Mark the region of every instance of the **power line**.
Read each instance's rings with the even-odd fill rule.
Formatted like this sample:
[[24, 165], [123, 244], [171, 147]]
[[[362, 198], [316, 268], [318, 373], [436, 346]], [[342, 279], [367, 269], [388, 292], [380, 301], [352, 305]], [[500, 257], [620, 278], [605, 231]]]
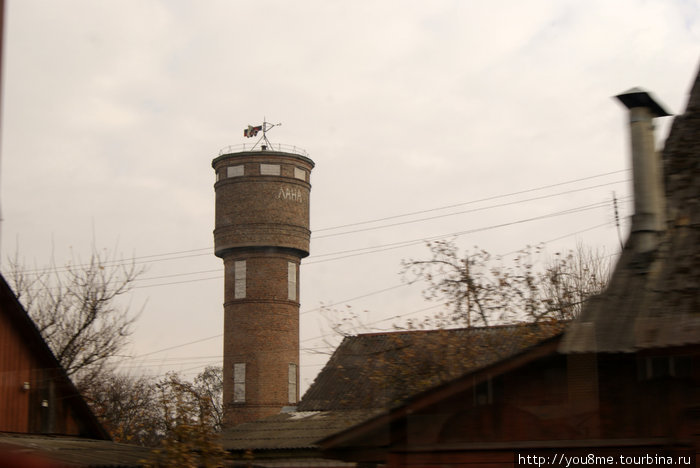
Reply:
[[624, 169], [571, 180], [547, 185], [523, 190], [500, 195], [497, 195], [475, 200], [423, 210], [369, 220], [330, 227], [317, 229], [314, 229], [314, 232], [319, 232], [366, 224], [420, 214], [467, 205], [521, 194], [569, 184], [582, 181], [630, 171], [632, 169]]
[[[368, 254], [376, 253], [420, 244], [449, 237], [458, 237], [469, 234], [535, 221], [565, 215], [578, 213], [607, 206], [607, 202], [599, 202], [593, 204], [585, 205], [574, 208], [551, 213], [545, 215], [527, 218], [515, 221], [493, 225], [445, 234], [386, 244], [367, 248], [357, 249], [358, 253], [353, 253], [346, 255], [323, 260], [308, 261], [303, 264], [308, 265], [325, 262]], [[351, 250], [345, 252], [353, 252]]]
[[[411, 285], [408, 283], [402, 283], [377, 290], [347, 299], [300, 312], [301, 316], [316, 311], [320, 310], [325, 307], [330, 307], [351, 302], [360, 299], [383, 293], [392, 290], [397, 289], [401, 287]], [[134, 359], [151, 355], [170, 350], [195, 344], [213, 339], [222, 337], [223, 333], [184, 343], [168, 347], [147, 353], [135, 356], [123, 356], [127, 359]], [[558, 240], [585, 232], [602, 227], [607, 226], [609, 223], [604, 223], [556, 237], [543, 242], [542, 244], [550, 243]], [[300, 342], [305, 342], [322, 338], [329, 335], [325, 334], [320, 336], [303, 340]], [[399, 315], [368, 324], [369, 325], [382, 322], [388, 320], [399, 317]], [[513, 254], [521, 250], [517, 250], [500, 255], [501, 257]], [[411, 312], [416, 313], [427, 309], [420, 309], [422, 310]], [[432, 306], [428, 308], [433, 308], [438, 306]]]
[[[550, 213], [545, 215], [537, 216], [499, 224], [481, 227], [463, 231], [454, 232], [427, 237], [423, 237], [409, 240], [356, 249], [352, 249], [329, 253], [310, 257], [311, 260], [303, 262], [302, 266], [328, 262], [364, 255], [372, 254], [426, 243], [432, 241], [450, 237], [459, 237], [464, 235], [476, 233], [544, 219], [571, 214], [574, 214], [607, 206], [608, 201], [604, 201]], [[145, 285], [134, 286], [134, 289], [139, 289], [163, 286], [176, 285], [202, 281], [217, 280], [224, 278], [223, 274], [210, 277]], [[319, 257], [333, 257], [319, 260], [312, 260]], [[141, 282], [147, 279], [140, 279]]]
[[544, 195], [495, 205], [491, 205], [453, 213], [450, 213], [412, 220], [372, 227], [359, 229], [320, 236], [312, 236], [312, 239], [318, 239], [338, 236], [373, 230], [381, 229], [420, 222], [447, 217], [470, 213], [519, 204], [553, 197], [602, 187], [631, 181], [628, 179], [621, 181], [611, 182], [603, 184], [565, 191], [553, 194]]
[[[463, 206], [541, 190], [574, 183], [628, 171], [631, 169], [624, 169], [546, 185], [523, 190], [450, 205], [391, 216], [319, 229], [314, 229], [314, 233], [367, 224], [393, 219]], [[118, 266], [134, 264], [139, 265], [147, 264], [156, 262], [210, 255], [213, 250], [213, 246], [203, 248], [189, 249], [150, 255], [136, 256], [128, 261], [122, 260], [112, 260], [104, 262], [102, 266]], [[494, 207], [502, 206], [565, 194], [594, 188], [621, 182], [613, 182], [555, 194], [534, 198], [527, 200], [510, 202], [500, 205], [494, 205]], [[44, 271], [45, 267], [22, 270], [27, 273]], [[89, 267], [89, 263], [73, 265], [71, 268]], [[55, 271], [64, 271], [69, 268], [56, 268]], [[462, 213], [455, 213], [438, 216], [451, 216]], [[313, 236], [314, 240], [328, 236]], [[380, 226], [372, 229], [379, 229], [384, 227]], [[410, 222], [419, 222], [415, 220]], [[341, 233], [332, 235], [341, 235]], [[489, 208], [481, 208], [480, 210]]]

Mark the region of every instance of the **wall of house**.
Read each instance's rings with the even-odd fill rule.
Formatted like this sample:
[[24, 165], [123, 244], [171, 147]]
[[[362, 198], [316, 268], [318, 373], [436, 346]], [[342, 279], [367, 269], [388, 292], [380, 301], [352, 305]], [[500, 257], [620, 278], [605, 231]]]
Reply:
[[[655, 354], [652, 364], [647, 364], [647, 358], [634, 355], [552, 355], [500, 376], [478, 382], [471, 388], [424, 410], [408, 415], [404, 422], [393, 427], [391, 433], [392, 446], [463, 443], [500, 443], [512, 441], [538, 441], [662, 437], [681, 438], [683, 431], [692, 432], [691, 426], [697, 422], [692, 415], [700, 406], [697, 355], [687, 350], [663, 358], [673, 360], [675, 364], [664, 366]], [[653, 365], [657, 374], [646, 375], [639, 371]]]
[[48, 367], [37, 358], [31, 345], [27, 343], [19, 328], [11, 319], [9, 315], [0, 311], [0, 432], [39, 433], [52, 433], [70, 435], [76, 435], [80, 433], [77, 422], [71, 413], [69, 401], [57, 385], [56, 374], [62, 370]]

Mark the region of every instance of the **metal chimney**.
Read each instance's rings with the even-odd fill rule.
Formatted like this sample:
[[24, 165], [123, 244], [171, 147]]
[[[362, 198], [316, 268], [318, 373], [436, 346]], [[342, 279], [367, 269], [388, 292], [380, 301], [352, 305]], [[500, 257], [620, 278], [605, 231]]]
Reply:
[[652, 119], [671, 115], [646, 91], [639, 88], [633, 88], [616, 96], [629, 110], [630, 133], [633, 176], [634, 210], [631, 229], [634, 249], [639, 252], [646, 252], [655, 249], [658, 243], [659, 234], [665, 230], [666, 217], [665, 212], [665, 193], [663, 183], [663, 171], [660, 158], [655, 148]]

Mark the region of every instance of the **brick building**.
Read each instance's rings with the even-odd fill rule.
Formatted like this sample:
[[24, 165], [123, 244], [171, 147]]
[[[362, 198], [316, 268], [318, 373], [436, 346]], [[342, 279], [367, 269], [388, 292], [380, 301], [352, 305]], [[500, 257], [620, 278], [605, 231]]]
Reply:
[[283, 407], [296, 404], [299, 398], [299, 269], [301, 259], [309, 255], [309, 214], [310, 174], [315, 164], [299, 149], [272, 150], [263, 145], [258, 151], [237, 151], [224, 150], [212, 163], [216, 176], [215, 190], [216, 194], [215, 255], [223, 259], [225, 271], [224, 315], [224, 363], [223, 367], [225, 422], [230, 426], [278, 413]]

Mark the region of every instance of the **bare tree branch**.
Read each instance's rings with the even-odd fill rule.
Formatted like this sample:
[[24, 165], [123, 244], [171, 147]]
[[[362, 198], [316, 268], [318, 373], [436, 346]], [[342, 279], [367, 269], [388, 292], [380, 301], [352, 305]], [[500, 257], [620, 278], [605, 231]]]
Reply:
[[557, 254], [541, 267], [536, 267], [535, 259], [542, 256], [542, 248], [529, 246], [520, 252], [511, 265], [495, 265], [489, 253], [478, 248], [461, 255], [453, 241], [436, 241], [428, 244], [432, 257], [428, 260], [409, 259], [402, 262], [404, 278], [409, 282], [424, 280], [428, 285], [424, 291], [424, 297], [429, 300], [445, 301], [452, 306], [454, 322], [468, 326], [483, 325], [487, 326], [494, 322], [535, 321], [550, 319], [571, 319], [579, 314], [582, 305], [588, 297], [602, 292], [608, 281], [610, 266], [601, 252], [591, 250], [579, 244], [576, 250], [563, 254]]
[[16, 293], [68, 375], [82, 379], [97, 376], [108, 359], [118, 353], [126, 344], [137, 316], [129, 314], [128, 308], [117, 305], [117, 299], [131, 290], [135, 281], [144, 271], [144, 267], [137, 267], [134, 261], [126, 262], [105, 251], [93, 250], [89, 262], [83, 263], [75, 259], [61, 268], [57, 267], [53, 259], [47, 267], [29, 270], [20, 263], [17, 256], [9, 261], [10, 268], [9, 279]]

